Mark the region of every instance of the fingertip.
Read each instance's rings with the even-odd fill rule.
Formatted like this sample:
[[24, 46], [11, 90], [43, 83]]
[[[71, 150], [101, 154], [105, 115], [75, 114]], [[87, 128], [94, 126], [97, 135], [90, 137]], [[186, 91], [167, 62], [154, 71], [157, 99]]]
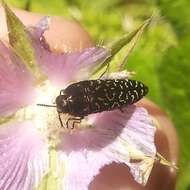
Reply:
[[[50, 29], [45, 32], [45, 37], [47, 41], [50, 46], [50, 48], [58, 52], [69, 51], [78, 51], [85, 48], [93, 46], [93, 42], [90, 36], [84, 28], [76, 21], [70, 20], [63, 17], [55, 16], [51, 16], [51, 20], [49, 28]], [[35, 26], [41, 18], [43, 18], [45, 15], [29, 12], [23, 10], [15, 9], [14, 7], [13, 11], [23, 23], [24, 25], [29, 26]], [[0, 33], [0, 37], [6, 40], [8, 40], [8, 35], [5, 16], [4, 11], [2, 7], [0, 7], [0, 14], [1, 24]]]
[[[149, 113], [149, 114], [153, 116], [154, 121], [157, 127], [156, 141], [157, 141], [159, 145], [161, 143], [165, 141], [161, 140], [163, 137], [164, 135], [165, 137], [165, 138], [168, 142], [169, 155], [168, 159], [169, 159], [176, 164], [178, 163], [179, 157], [179, 140], [176, 129], [172, 121], [171, 120], [164, 111], [159, 108], [156, 104], [151, 101], [147, 99], [143, 99], [142, 101], [139, 101], [137, 105], [140, 106], [145, 107]], [[163, 146], [163, 151], [164, 149], [164, 144]], [[165, 148], [166, 150], [166, 147]]]
[[[143, 186], [137, 183], [132, 177], [129, 171], [128, 167], [122, 164], [118, 164], [114, 163], [110, 165], [103, 168], [98, 176], [97, 175], [92, 183], [91, 182], [90, 188], [91, 190], [98, 189], [111, 190], [115, 190], [120, 189], [125, 190], [129, 189], [134, 190], [161, 190], [159, 189], [166, 190], [174, 190], [175, 188], [177, 176], [177, 170], [171, 167], [166, 166], [156, 162], [154, 166], [146, 186]], [[155, 138], [155, 142], [157, 149], [157, 151], [169, 161], [174, 164], [178, 164], [179, 154], [179, 144], [177, 134], [174, 125], [164, 112], [157, 106], [152, 102], [146, 99], [142, 100], [144, 101], [139, 101], [138, 106], [144, 106], [153, 117], [156, 122], [157, 128]]]
[[52, 18], [49, 30], [45, 33], [45, 36], [47, 40], [51, 46], [51, 48], [59, 52], [65, 51], [78, 51], [83, 49], [89, 47], [93, 46], [93, 42], [89, 35], [85, 30], [78, 22], [74, 21], [68, 20], [62, 17], [52, 17]]

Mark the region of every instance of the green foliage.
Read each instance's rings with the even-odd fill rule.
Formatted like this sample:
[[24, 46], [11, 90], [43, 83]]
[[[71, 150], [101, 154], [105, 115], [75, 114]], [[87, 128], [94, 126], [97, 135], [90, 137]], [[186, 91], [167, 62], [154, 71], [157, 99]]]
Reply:
[[173, 30], [174, 30], [178, 37], [178, 45], [174, 48], [170, 48], [166, 53], [162, 64], [160, 67], [160, 72], [163, 74], [158, 77], [165, 82], [161, 84], [161, 92], [163, 93], [164, 101], [164, 106], [170, 114], [176, 126], [180, 139], [181, 153], [180, 168], [179, 181], [178, 179], [177, 189], [190, 189], [189, 169], [190, 171], [190, 149], [189, 151], [190, 143], [189, 141], [190, 129], [188, 126], [190, 122], [190, 103], [189, 99], [190, 93], [189, 86], [190, 88], [190, 82], [189, 78], [190, 68], [189, 62], [190, 58], [189, 52], [190, 50], [190, 46], [189, 42], [190, 38], [189, 36], [190, 30], [190, 14], [189, 9], [190, 5], [190, 1], [186, 0], [178, 0], [174, 1], [168, 0], [160, 0], [159, 4], [164, 16], [165, 16], [172, 25]]
[[53, 15], [68, 15], [68, 12], [67, 5], [64, 1], [56, 0], [50, 1], [52, 0], [46, 1], [48, 0], [32, 0], [30, 4], [30, 10], [31, 10], [35, 12], [39, 12], [50, 15], [50, 14]]
[[141, 41], [138, 46], [129, 58], [128, 64], [126, 66], [128, 69], [133, 70], [137, 73], [135, 77], [136, 78], [143, 81], [148, 85], [150, 89], [149, 98], [151, 99], [158, 104], [161, 105], [162, 101], [162, 100], [159, 77], [161, 74], [158, 69], [162, 62], [164, 54], [167, 51], [168, 47], [172, 46], [175, 42], [175, 37], [170, 30], [170, 28], [168, 24], [162, 23], [159, 24], [161, 25], [152, 27], [145, 35], [144, 33], [144, 37]]
[[11, 6], [15, 6], [19, 8], [23, 8], [24, 9], [25, 8], [26, 0], [9, 0], [4, 2], [8, 2]]
[[[189, 142], [190, 129], [189, 125], [190, 121], [190, 103], [189, 99], [190, 95], [190, 80], [189, 76], [190, 70], [190, 66], [189, 62], [190, 58], [190, 39], [189, 35], [190, 31], [190, 13], [189, 9], [190, 5], [190, 0], [138, 0], [134, 1], [116, 0], [98, 0], [94, 1], [84, 0], [35, 0], [30, 0], [29, 6], [30, 10], [47, 14], [53, 14], [73, 17], [81, 22], [84, 27], [88, 30], [94, 39], [99, 43], [103, 40], [109, 42], [125, 33], [130, 32], [142, 24], [144, 20], [150, 16], [154, 12], [157, 16], [161, 16], [161, 20], [150, 28], [142, 38], [132, 54], [129, 57], [126, 67], [128, 70], [132, 70], [136, 72], [136, 78], [146, 83], [150, 89], [149, 98], [158, 104], [166, 110], [174, 122], [180, 138], [181, 152], [179, 178], [177, 188], [180, 190], [189, 189], [190, 185], [189, 175], [190, 167], [190, 140]], [[20, 7], [26, 7], [28, 0], [8, 0], [12, 5]], [[116, 62], [121, 62], [127, 53], [124, 49], [115, 59]]]
[[189, 182], [190, 184], [189, 175], [184, 174], [188, 174], [190, 165], [190, 152], [189, 154], [190, 140], [189, 142], [190, 128], [187, 126], [190, 122], [190, 100], [189, 102], [190, 92], [189, 88], [190, 86], [190, 80], [188, 80], [190, 69], [189, 65], [190, 55], [189, 56], [190, 49], [190, 45], [189, 43], [190, 37], [187, 37], [179, 42], [181, 45], [175, 48], [170, 48], [166, 53], [163, 62], [160, 66], [159, 70], [162, 75], [159, 75], [160, 81], [164, 82], [160, 83], [162, 95], [163, 95], [163, 104], [165, 108], [170, 114], [177, 127], [177, 130], [180, 138], [181, 150], [182, 155], [180, 165], [180, 174], [182, 182], [186, 182], [186, 183], [178, 183], [178, 189], [186, 189]]
[[170, 0], [158, 0], [158, 5], [159, 5], [161, 10], [163, 13], [164, 17], [170, 21], [171, 22], [176, 33], [181, 36], [190, 34], [189, 33], [190, 27], [190, 13], [189, 9], [190, 5], [190, 1], [188, 0], [174, 0], [176, 1]]

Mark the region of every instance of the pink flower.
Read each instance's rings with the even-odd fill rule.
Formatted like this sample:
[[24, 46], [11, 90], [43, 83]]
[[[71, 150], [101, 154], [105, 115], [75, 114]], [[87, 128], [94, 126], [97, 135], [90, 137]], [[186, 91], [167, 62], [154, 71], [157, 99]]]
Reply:
[[[39, 23], [37, 27], [33, 27], [29, 29], [29, 35], [32, 41], [38, 66], [47, 77], [42, 81], [37, 81], [22, 63], [21, 59], [9, 48], [0, 41], [0, 115], [5, 120], [0, 120], [2, 124], [0, 131], [0, 189], [5, 190], [31, 190], [38, 187], [44, 176], [53, 170], [54, 174], [58, 178], [57, 183], [60, 189], [69, 190], [87, 190], [90, 183], [99, 172], [102, 167], [113, 162], [126, 164], [137, 182], [145, 185], [151, 172], [156, 155], [156, 149], [154, 143], [155, 128], [153, 122], [145, 109], [134, 105], [125, 108], [123, 113], [118, 110], [90, 115], [83, 120], [80, 126], [72, 131], [60, 128], [60, 124], [57, 115], [56, 109], [37, 106], [37, 103], [43, 103], [52, 104], [61, 89], [63, 89], [72, 81], [88, 79], [94, 68], [104, 62], [110, 55], [110, 51], [102, 47], [92, 47], [79, 52], [58, 54], [51, 52], [43, 36], [44, 30], [47, 29], [47, 18]], [[54, 168], [51, 167], [52, 157], [56, 163]], [[65, 121], [69, 116], [65, 115]]]

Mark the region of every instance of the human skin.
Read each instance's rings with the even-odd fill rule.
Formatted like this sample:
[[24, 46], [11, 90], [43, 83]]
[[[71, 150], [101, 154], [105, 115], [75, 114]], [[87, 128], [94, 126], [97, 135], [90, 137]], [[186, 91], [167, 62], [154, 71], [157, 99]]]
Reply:
[[[171, 190], [175, 189], [176, 177], [177, 172], [175, 169], [162, 165], [159, 163], [155, 163], [152, 172], [148, 181], [147, 185], [144, 187], [136, 183], [133, 179], [129, 172], [128, 167], [122, 164], [114, 164], [114, 163], [110, 165], [103, 168], [100, 173], [93, 181], [90, 185], [90, 190], [147, 190]], [[72, 51], [76, 51], [82, 48], [92, 47], [94, 44], [88, 33], [83, 29], [79, 23], [66, 19], [62, 17], [56, 17], [52, 16], [51, 22], [49, 30], [45, 32], [45, 37], [50, 46], [52, 50], [57, 52], [61, 52], [68, 48]], [[168, 160], [176, 165], [178, 163], [179, 151], [179, 147], [178, 138], [174, 127], [171, 121], [163, 111], [156, 105], [152, 102], [146, 99], [144, 99], [136, 103], [140, 106], [144, 107], [148, 110], [149, 114], [153, 117], [157, 126], [157, 130], [155, 138], [156, 147], [158, 152]], [[22, 21], [26, 25], [35, 25], [43, 15], [31, 13], [17, 9], [13, 9], [15, 13]], [[4, 12], [1, 6], [0, 8], [0, 21], [1, 19], [0, 36], [1, 40], [8, 41], [7, 30]]]

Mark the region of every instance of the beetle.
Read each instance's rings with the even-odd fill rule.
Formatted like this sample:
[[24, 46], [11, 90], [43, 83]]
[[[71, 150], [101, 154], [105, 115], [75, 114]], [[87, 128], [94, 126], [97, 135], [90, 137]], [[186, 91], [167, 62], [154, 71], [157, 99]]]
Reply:
[[[67, 113], [73, 116], [66, 121], [67, 129], [69, 125], [69, 121], [73, 121], [72, 129], [76, 123], [80, 123], [82, 119], [86, 116], [90, 114], [95, 113], [106, 111], [111, 111], [117, 109], [122, 110], [122, 108], [135, 103], [145, 96], [148, 92], [148, 87], [141, 82], [135, 80], [125, 79], [99, 79], [95, 80], [86, 80], [74, 83], [70, 85], [66, 88], [61, 90], [59, 95], [57, 96], [55, 101], [56, 105], [52, 107], [56, 107], [61, 125], [63, 128], [63, 125], [60, 114]], [[49, 105], [39, 104], [38, 105], [47, 106]]]

